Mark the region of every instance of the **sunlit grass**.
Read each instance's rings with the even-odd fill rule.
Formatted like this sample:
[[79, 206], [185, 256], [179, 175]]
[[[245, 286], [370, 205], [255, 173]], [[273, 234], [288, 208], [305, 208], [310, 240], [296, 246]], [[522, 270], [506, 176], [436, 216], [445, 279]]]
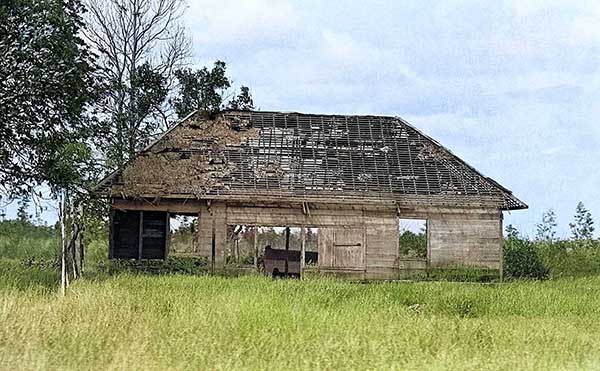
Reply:
[[600, 367], [600, 278], [586, 278], [493, 285], [454, 283], [424, 283], [355, 284], [331, 280], [290, 281], [257, 277], [223, 278], [204, 276], [162, 276], [120, 275], [116, 277], [77, 281], [64, 299], [52, 291], [5, 286], [0, 293], [0, 368], [20, 369], [169, 369], [209, 368], [214, 369], [312, 369], [317, 368], [396, 369], [555, 369]]
[[0, 240], [0, 369], [106, 369], [111, 370], [228, 369], [399, 369], [512, 370], [600, 369], [600, 276], [487, 284], [450, 282], [380, 283], [360, 284], [331, 279], [275, 280], [257, 276], [236, 278], [213, 277], [205, 275], [157, 275], [152, 272], [112, 269], [106, 262], [106, 243], [99, 241], [88, 245], [86, 279], [75, 281], [64, 298], [58, 292], [58, 274], [52, 265], [56, 250], [52, 242], [33, 236], [22, 236], [14, 246]]

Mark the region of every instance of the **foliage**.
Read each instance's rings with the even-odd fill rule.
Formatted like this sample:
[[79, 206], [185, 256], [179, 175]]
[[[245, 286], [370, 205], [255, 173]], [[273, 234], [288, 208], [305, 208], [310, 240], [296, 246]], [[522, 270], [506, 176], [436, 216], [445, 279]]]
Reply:
[[586, 209], [583, 203], [579, 202], [576, 208], [576, 213], [574, 217], [574, 222], [569, 224], [572, 234], [572, 238], [575, 240], [589, 240], [593, 238], [593, 233], [595, 229], [593, 225], [594, 223], [590, 211]]
[[98, 63], [100, 67], [98, 78], [102, 82], [101, 99], [96, 107], [102, 118], [102, 134], [97, 137], [96, 145], [103, 155], [109, 168], [119, 167], [150, 141], [159, 131], [166, 129], [170, 122], [170, 116], [166, 98], [174, 82], [173, 71], [183, 65], [189, 55], [190, 43], [179, 21], [185, 7], [184, 0], [117, 0], [113, 1], [95, 0], [84, 0], [88, 9], [85, 34], [87, 41], [98, 55]]
[[20, 199], [18, 203], [18, 207], [16, 217], [17, 215], [17, 220], [23, 223], [29, 222], [31, 220], [31, 216], [28, 211], [29, 207], [29, 199], [25, 197], [24, 197]]
[[210, 71], [206, 66], [199, 70], [194, 70], [187, 68], [175, 71], [175, 75], [178, 81], [179, 87], [177, 96], [173, 100], [173, 104], [176, 112], [179, 118], [185, 117], [194, 110], [198, 110], [202, 113], [207, 113], [211, 114], [220, 110], [223, 100], [223, 93], [232, 85], [229, 79], [226, 75], [226, 63], [221, 61], [216, 61]]
[[419, 257], [423, 258], [427, 257], [427, 240], [426, 233], [422, 232], [417, 234], [411, 231], [407, 230], [401, 233], [399, 238], [400, 254], [402, 256], [408, 256]]
[[540, 242], [534, 244], [545, 266], [549, 268], [552, 278], [567, 277], [592, 276], [600, 274], [600, 241], [594, 240], [586, 240], [584, 241], [568, 241]]
[[542, 222], [536, 225], [537, 230], [536, 235], [536, 239], [542, 241], [552, 241], [556, 239], [556, 229], [557, 225], [555, 213], [553, 209], [550, 209], [544, 213], [542, 217]]
[[514, 225], [510, 224], [508, 225], [507, 225], [505, 229], [507, 237], [508, 238], [520, 238], [520, 234], [518, 230]]
[[56, 232], [53, 227], [41, 226], [37, 226], [28, 221], [12, 220], [0, 221], [0, 257], [5, 258], [16, 259], [20, 261], [55, 261], [58, 251], [58, 237]]
[[94, 97], [94, 81], [92, 75], [94, 68], [89, 50], [79, 35], [82, 27], [82, 6], [78, 0], [5, 0], [0, 6], [0, 105], [0, 160], [0, 191], [10, 196], [27, 193], [40, 184], [45, 183], [53, 187], [63, 187], [79, 179], [78, 167], [82, 160], [80, 156], [65, 157], [65, 151], [87, 138], [90, 121], [86, 117], [85, 113]]
[[225, 94], [231, 86], [231, 81], [226, 74], [226, 63], [222, 61], [216, 61], [211, 69], [204, 67], [198, 70], [194, 70], [186, 68], [175, 71], [175, 75], [178, 81], [178, 92], [172, 103], [179, 118], [183, 118], [192, 112], [197, 110], [200, 114], [209, 115], [213, 114], [225, 108], [239, 110], [252, 110], [254, 107], [252, 96], [248, 87], [242, 86], [239, 94], [229, 101], [226, 105], [224, 104]]
[[504, 273], [507, 277], [514, 278], [543, 279], [548, 277], [549, 271], [542, 261], [534, 244], [527, 240], [519, 238], [508, 238], [504, 244], [504, 256], [503, 269]]
[[245, 86], [241, 86], [240, 93], [231, 100], [227, 105], [227, 109], [233, 110], [244, 111], [249, 111], [254, 109], [254, 104], [252, 96], [249, 88]]
[[97, 266], [97, 273], [105, 273], [112, 275], [124, 273], [135, 274], [149, 274], [153, 275], [172, 274], [186, 274], [195, 275], [207, 273], [207, 264], [206, 259], [195, 257], [170, 257], [165, 260], [144, 260], [140, 261], [134, 260], [118, 260], [102, 262]]

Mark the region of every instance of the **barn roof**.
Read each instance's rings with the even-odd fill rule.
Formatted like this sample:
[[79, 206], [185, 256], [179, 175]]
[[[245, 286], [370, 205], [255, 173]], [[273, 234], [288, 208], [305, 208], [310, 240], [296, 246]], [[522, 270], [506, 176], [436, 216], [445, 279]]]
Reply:
[[490, 178], [486, 177], [431, 138], [422, 133], [399, 117], [330, 115], [272, 112], [223, 111], [211, 119], [192, 115], [183, 120], [144, 150], [122, 168], [105, 178], [98, 186], [98, 193], [112, 196], [135, 197], [163, 197], [234, 198], [239, 197], [296, 199], [309, 201], [313, 199], [330, 199], [428, 202], [435, 205], [458, 205], [463, 203], [493, 205], [505, 210], [523, 209], [528, 207], [508, 190]]

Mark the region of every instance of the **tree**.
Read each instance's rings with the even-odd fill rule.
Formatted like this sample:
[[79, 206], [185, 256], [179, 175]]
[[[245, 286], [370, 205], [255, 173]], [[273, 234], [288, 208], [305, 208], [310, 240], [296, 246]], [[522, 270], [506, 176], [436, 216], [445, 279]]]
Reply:
[[30, 192], [37, 186], [45, 183], [56, 189], [72, 183], [74, 177], [79, 178], [77, 168], [87, 161], [86, 157], [72, 156], [66, 162], [63, 156], [66, 151], [85, 140], [90, 122], [85, 114], [93, 97], [94, 88], [92, 55], [79, 35], [82, 25], [81, 15], [83, 8], [78, 0], [5, 0], [0, 6], [0, 102], [0, 192], [9, 198]]
[[177, 95], [171, 100], [178, 118], [182, 118], [194, 111], [198, 111], [202, 114], [209, 115], [213, 114], [223, 109], [246, 110], [252, 110], [254, 107], [252, 96], [248, 87], [242, 86], [238, 95], [233, 98], [227, 103], [225, 103], [227, 90], [231, 87], [231, 81], [226, 74], [226, 63], [222, 61], [216, 61], [211, 69], [204, 67], [198, 70], [194, 70], [186, 68], [175, 71], [175, 75], [178, 81]]
[[249, 88], [245, 86], [241, 86], [240, 93], [229, 102], [227, 108], [233, 110], [245, 111], [249, 111], [254, 109], [254, 105], [252, 96]]
[[550, 209], [544, 213], [542, 217], [542, 222], [536, 225], [537, 228], [536, 239], [540, 241], [552, 241], [556, 239], [556, 228], [557, 226], [555, 213], [553, 209]]
[[595, 229], [593, 225], [594, 223], [590, 211], [585, 208], [583, 202], [579, 202], [576, 208], [576, 212], [574, 218], [574, 222], [569, 224], [572, 234], [572, 238], [575, 240], [588, 240], [593, 238], [593, 233]]
[[223, 96], [225, 92], [232, 85], [229, 79], [226, 75], [226, 63], [221, 61], [216, 61], [210, 70], [206, 67], [195, 71], [188, 68], [179, 70], [175, 72], [179, 87], [177, 96], [173, 100], [173, 105], [178, 117], [181, 118], [196, 110], [209, 114], [219, 111], [223, 102]]
[[29, 200], [26, 198], [21, 198], [18, 204], [19, 206], [17, 210], [17, 220], [23, 223], [27, 223], [31, 221], [31, 216], [28, 211], [29, 207]]
[[[60, 200], [61, 248], [61, 282], [64, 293], [71, 271], [77, 277], [77, 259], [72, 259], [76, 254], [67, 253], [75, 250], [66, 238], [66, 220], [74, 222], [71, 192], [78, 190], [85, 180], [86, 171], [90, 164], [91, 150], [85, 143], [94, 132], [87, 112], [95, 97], [95, 86], [93, 57], [85, 43], [79, 36], [83, 27], [82, 14], [84, 10], [79, 0], [5, 0], [0, 7], [0, 112], [0, 190], [8, 199], [33, 191], [35, 187], [43, 184], [49, 186], [54, 196]], [[21, 218], [26, 219], [26, 206], [21, 204]], [[73, 231], [70, 242], [78, 236]]]
[[520, 238], [520, 234], [517, 228], [515, 227], [511, 224], [509, 224], [505, 229], [507, 236], [508, 239], [518, 239]]
[[102, 148], [106, 163], [109, 168], [119, 167], [133, 156], [138, 149], [144, 146], [161, 130], [169, 126], [170, 118], [166, 98], [174, 83], [174, 71], [182, 66], [189, 55], [190, 43], [179, 21], [184, 9], [184, 0], [85, 0], [89, 10], [87, 21], [86, 37], [99, 56], [100, 71], [99, 77], [103, 83], [102, 99], [98, 109], [103, 118], [103, 135], [99, 136], [98, 148]]

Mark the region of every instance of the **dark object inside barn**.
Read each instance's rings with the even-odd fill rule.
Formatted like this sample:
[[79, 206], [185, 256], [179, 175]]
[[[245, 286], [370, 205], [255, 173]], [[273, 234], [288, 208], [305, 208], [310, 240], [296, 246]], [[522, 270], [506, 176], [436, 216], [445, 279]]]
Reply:
[[109, 243], [109, 257], [115, 259], [166, 259], [168, 251], [169, 216], [167, 212], [153, 211], [126, 211], [114, 210], [111, 215], [112, 220], [111, 229], [111, 235]]
[[[99, 184], [98, 193], [110, 199], [112, 210], [111, 258], [164, 258], [168, 253], [168, 212], [198, 215], [198, 255], [208, 258], [213, 269], [224, 269], [228, 250], [228, 226], [264, 226], [318, 228], [318, 271], [369, 279], [395, 279], [403, 266], [399, 251], [398, 220], [415, 218], [427, 220], [427, 250], [426, 267], [470, 266], [502, 270], [502, 211], [528, 208], [508, 190], [471, 167], [448, 150], [398, 117], [321, 115], [294, 113], [225, 111], [211, 118], [193, 114], [173, 127], [157, 141], [142, 151], [123, 168], [116, 171]], [[306, 264], [298, 257], [300, 273]], [[257, 256], [259, 249], [255, 238], [254, 249]], [[256, 269], [261, 258], [254, 256]]]
[[[281, 277], [286, 276], [299, 277], [300, 275], [301, 263], [301, 251], [293, 250], [275, 249], [268, 246], [265, 248], [263, 261], [265, 274], [275, 277]], [[318, 252], [313, 252], [305, 251], [304, 265], [314, 264], [318, 262]]]

